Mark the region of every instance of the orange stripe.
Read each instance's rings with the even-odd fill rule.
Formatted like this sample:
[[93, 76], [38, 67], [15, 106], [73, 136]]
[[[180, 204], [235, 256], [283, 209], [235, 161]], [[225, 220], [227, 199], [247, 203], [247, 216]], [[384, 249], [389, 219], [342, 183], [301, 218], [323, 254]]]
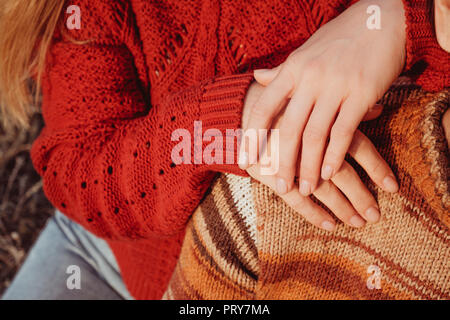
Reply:
[[[382, 281], [380, 290], [371, 290], [367, 288], [366, 281], [369, 276], [366, 272], [365, 267], [347, 259], [328, 254], [312, 253], [301, 253], [289, 255], [289, 260], [267, 254], [260, 255], [264, 272], [269, 274], [269, 281], [263, 279], [266, 274], [262, 274], [260, 280], [263, 284], [258, 284], [258, 289], [261, 287], [270, 287], [270, 281], [275, 282], [275, 288], [280, 283], [289, 283], [288, 287], [297, 287], [297, 296], [290, 296], [290, 298], [305, 299], [315, 297], [315, 299], [336, 299], [339, 295], [340, 299], [390, 299], [394, 297], [397, 299], [414, 299], [415, 297], [397, 289], [393, 286], [381, 276]], [[280, 292], [271, 292], [273, 300], [278, 296], [285, 296], [287, 292], [283, 288]], [[273, 279], [273, 274], [281, 273], [283, 276]], [[306, 277], [309, 272], [314, 277]], [[330, 271], [334, 273], [329, 274]]]

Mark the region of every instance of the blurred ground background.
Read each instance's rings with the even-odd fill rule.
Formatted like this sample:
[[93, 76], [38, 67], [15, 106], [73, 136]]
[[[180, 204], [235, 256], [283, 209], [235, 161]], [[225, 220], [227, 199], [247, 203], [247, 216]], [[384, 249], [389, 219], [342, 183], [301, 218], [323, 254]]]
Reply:
[[32, 143], [38, 135], [43, 125], [41, 115], [37, 113], [31, 118], [31, 127], [27, 130], [18, 130], [6, 133], [0, 126], [0, 298], [4, 290], [8, 287], [30, 248], [34, 242], [49, 216], [53, 213], [53, 208], [43, 194], [41, 179], [34, 170], [30, 158], [29, 151]]

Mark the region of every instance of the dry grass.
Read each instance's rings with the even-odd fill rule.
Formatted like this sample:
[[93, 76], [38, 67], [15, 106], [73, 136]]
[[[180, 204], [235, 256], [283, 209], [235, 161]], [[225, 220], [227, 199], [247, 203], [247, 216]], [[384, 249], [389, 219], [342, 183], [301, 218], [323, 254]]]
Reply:
[[18, 130], [7, 133], [0, 129], [0, 296], [9, 285], [31, 246], [34, 242], [48, 217], [52, 214], [53, 208], [43, 194], [41, 180], [33, 168], [29, 154], [31, 144], [38, 135], [42, 127], [42, 120], [40, 114], [35, 114], [31, 121], [31, 126], [29, 130]]

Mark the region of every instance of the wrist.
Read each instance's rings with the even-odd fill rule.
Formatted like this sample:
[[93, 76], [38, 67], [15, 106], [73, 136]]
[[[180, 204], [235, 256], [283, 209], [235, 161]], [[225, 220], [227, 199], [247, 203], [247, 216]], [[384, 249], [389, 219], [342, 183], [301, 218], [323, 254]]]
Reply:
[[[395, 73], [400, 74], [406, 65], [407, 53], [406, 47], [407, 41], [407, 34], [405, 8], [402, 0], [363, 0], [358, 2], [354, 5], [356, 10], [352, 13], [353, 15], [358, 14], [368, 19], [370, 10], [367, 9], [374, 6], [378, 8], [379, 12], [379, 29], [370, 29], [365, 25], [363, 26], [364, 30], [362, 36], [366, 39], [378, 39], [386, 49], [390, 50], [392, 59], [391, 62], [395, 62]], [[367, 42], [363, 45], [367, 45]]]

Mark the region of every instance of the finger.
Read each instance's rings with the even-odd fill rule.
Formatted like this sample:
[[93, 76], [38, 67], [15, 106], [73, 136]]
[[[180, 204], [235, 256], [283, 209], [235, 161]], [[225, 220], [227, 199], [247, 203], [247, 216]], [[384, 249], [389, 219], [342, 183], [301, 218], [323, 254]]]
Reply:
[[364, 117], [362, 121], [368, 121], [373, 120], [379, 117], [383, 111], [384, 106], [380, 104], [376, 104], [371, 108], [369, 110]]
[[[282, 69], [278, 76], [266, 87], [258, 100], [254, 105], [251, 110], [246, 130], [249, 130], [257, 132], [261, 129], [268, 129], [274, 118], [280, 111], [280, 110], [284, 105], [294, 86], [293, 78], [289, 73], [286, 68], [282, 68]], [[248, 162], [252, 164], [257, 162], [261, 142], [258, 138], [258, 150], [256, 154], [248, 154], [247, 157], [249, 160]], [[249, 165], [243, 164], [240, 169], [247, 169]], [[247, 155], [243, 155], [244, 160]]]
[[330, 140], [325, 153], [321, 174], [322, 179], [327, 180], [331, 178], [340, 168], [344, 160], [350, 145], [353, 139], [354, 133], [366, 113], [360, 104], [359, 99], [350, 98], [343, 102], [341, 109], [331, 129], [330, 136]]
[[238, 163], [239, 167], [244, 170], [250, 166], [250, 165], [255, 163], [250, 163], [249, 154], [254, 154], [258, 152], [257, 146], [258, 144], [258, 138], [256, 130], [245, 130], [242, 135], [239, 148], [240, 148], [239, 152]]
[[[304, 217], [310, 223], [322, 229], [329, 231], [335, 231], [336, 224], [332, 216], [328, 212], [318, 205], [308, 197], [301, 196], [297, 188], [279, 197], [294, 210]], [[274, 190], [275, 184], [275, 176], [261, 176], [259, 173], [259, 163], [255, 166], [250, 167], [247, 171], [252, 177]]]
[[350, 203], [345, 197], [333, 183], [329, 181], [323, 181], [322, 181], [314, 193], [314, 196], [325, 205], [344, 223], [353, 227], [359, 228], [365, 225], [365, 220], [358, 214]]
[[304, 197], [300, 194], [296, 188], [281, 197], [290, 207], [304, 217], [307, 221], [316, 226], [327, 231], [334, 231], [336, 226], [334, 219], [322, 208], [318, 205], [313, 202], [309, 197]]
[[393, 193], [398, 191], [399, 187], [394, 174], [389, 166], [376, 149], [370, 140], [357, 129], [354, 136], [353, 141], [349, 149], [350, 154], [366, 172], [373, 182], [385, 191]]
[[336, 186], [347, 198], [358, 213], [367, 221], [373, 223], [377, 222], [380, 218], [380, 213], [375, 199], [360, 178], [357, 173], [350, 164], [344, 161], [344, 162], [341, 168], [332, 179], [333, 182]]
[[273, 81], [278, 74], [281, 69], [281, 65], [271, 69], [260, 69], [254, 70], [254, 77], [256, 81], [260, 84], [264, 86], [266, 86]]
[[324, 151], [331, 124], [340, 105], [340, 96], [337, 94], [338, 90], [332, 90], [333, 94], [332, 97], [328, 94], [320, 96], [314, 107], [308, 120], [307, 124], [303, 133], [301, 158], [300, 167], [300, 193], [305, 196], [311, 194], [315, 189], [318, 183], [320, 175], [320, 169], [322, 164]]
[[297, 166], [302, 134], [309, 116], [314, 100], [311, 89], [307, 86], [302, 86], [297, 89], [285, 110], [280, 125], [279, 134], [280, 132], [279, 149], [279, 168], [277, 176], [277, 191], [279, 194], [283, 194], [291, 190], [294, 180], [294, 176], [297, 170]]

